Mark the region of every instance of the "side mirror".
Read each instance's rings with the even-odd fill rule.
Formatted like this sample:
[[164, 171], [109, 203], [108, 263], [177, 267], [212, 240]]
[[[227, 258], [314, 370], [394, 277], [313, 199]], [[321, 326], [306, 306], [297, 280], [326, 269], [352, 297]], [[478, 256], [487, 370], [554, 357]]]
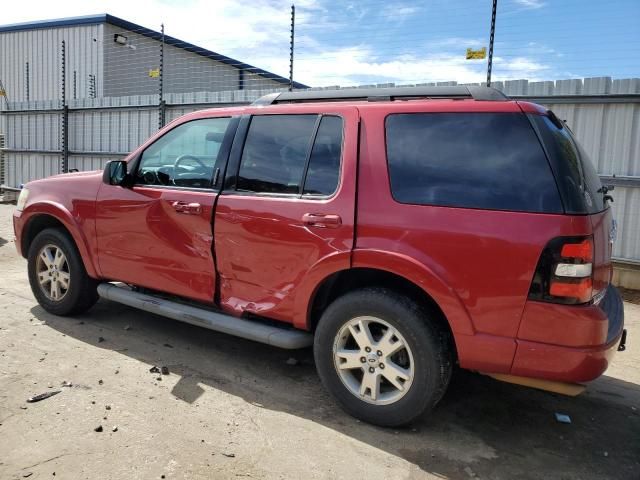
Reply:
[[128, 176], [127, 173], [127, 162], [120, 160], [115, 160], [113, 161], [109, 161], [106, 165], [103, 174], [103, 182], [108, 185], [123, 185]]

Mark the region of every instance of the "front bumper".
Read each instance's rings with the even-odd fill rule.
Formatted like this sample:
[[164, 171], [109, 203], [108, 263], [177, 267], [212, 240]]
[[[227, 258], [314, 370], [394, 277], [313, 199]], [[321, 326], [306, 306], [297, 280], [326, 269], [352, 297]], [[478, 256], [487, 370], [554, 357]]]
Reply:
[[22, 212], [17, 210], [14, 210], [12, 218], [13, 218], [13, 226], [15, 238], [15, 245], [17, 250], [20, 255], [24, 257], [26, 254], [26, 252], [22, 252], [22, 234], [24, 223], [23, 219]]
[[[553, 312], [554, 327], [551, 333], [544, 334], [538, 329], [524, 329], [526, 339], [520, 335], [516, 341], [517, 347], [511, 370], [512, 375], [546, 379], [567, 382], [583, 382], [592, 380], [603, 374], [622, 342], [624, 330], [624, 307], [619, 293], [615, 287], [609, 286], [606, 294], [600, 304], [586, 307], [575, 307], [565, 306], [567, 323], [558, 325], [557, 321], [562, 321], [557, 311]], [[544, 342], [533, 340], [537, 336], [544, 336]], [[553, 342], [551, 335], [560, 340]], [[535, 323], [531, 318], [530, 323]], [[593, 342], [598, 339], [598, 343]]]

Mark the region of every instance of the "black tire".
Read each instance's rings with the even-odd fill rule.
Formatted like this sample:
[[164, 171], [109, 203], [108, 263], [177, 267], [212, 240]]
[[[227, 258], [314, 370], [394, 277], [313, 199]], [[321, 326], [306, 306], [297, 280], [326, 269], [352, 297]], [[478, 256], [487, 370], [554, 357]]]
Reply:
[[[39, 304], [47, 311], [55, 315], [66, 316], [83, 313], [94, 305], [98, 299], [97, 289], [98, 281], [88, 276], [81, 257], [73, 240], [65, 231], [55, 228], [50, 228], [42, 231], [33, 240], [28, 251], [28, 273], [30, 285], [33, 293]], [[59, 248], [66, 258], [66, 269], [69, 275], [68, 288], [62, 297], [57, 301], [50, 298], [45, 293], [38, 279], [38, 257], [46, 246], [53, 246]]]
[[[316, 329], [314, 343], [314, 355], [318, 373], [324, 385], [344, 409], [353, 416], [369, 423], [385, 427], [403, 426], [413, 421], [434, 407], [443, 396], [451, 377], [453, 354], [448, 332], [435, 321], [435, 313], [404, 296], [385, 288], [367, 288], [348, 293], [334, 301], [324, 312]], [[378, 405], [365, 401], [349, 390], [339, 374], [334, 359], [334, 342], [344, 325], [351, 320], [364, 315], [384, 320], [403, 336], [410, 349], [413, 359], [413, 379], [402, 397], [390, 404]], [[362, 375], [367, 373], [362, 369]]]

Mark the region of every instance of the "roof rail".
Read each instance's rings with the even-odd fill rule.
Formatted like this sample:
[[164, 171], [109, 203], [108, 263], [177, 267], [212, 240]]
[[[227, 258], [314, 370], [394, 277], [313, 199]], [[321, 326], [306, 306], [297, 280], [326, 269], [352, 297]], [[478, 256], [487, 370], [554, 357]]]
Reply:
[[457, 85], [458, 86], [408, 87], [378, 88], [353, 88], [337, 90], [309, 90], [268, 94], [254, 101], [252, 105], [257, 106], [263, 106], [276, 104], [333, 101], [347, 101], [364, 100], [372, 102], [377, 101], [406, 100], [428, 98], [467, 98], [476, 100], [497, 101], [506, 101], [510, 98], [500, 91], [492, 87], [470, 86]]

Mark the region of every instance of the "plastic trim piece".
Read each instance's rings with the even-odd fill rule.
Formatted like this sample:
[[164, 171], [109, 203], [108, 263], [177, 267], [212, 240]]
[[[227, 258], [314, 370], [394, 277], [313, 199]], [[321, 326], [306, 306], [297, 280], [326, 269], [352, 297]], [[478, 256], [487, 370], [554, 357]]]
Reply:
[[216, 331], [285, 349], [296, 349], [308, 347], [313, 344], [313, 335], [304, 331], [284, 328], [263, 324], [204, 309], [175, 302], [122, 288], [109, 283], [101, 283], [98, 287], [98, 293], [100, 297], [169, 318]]

